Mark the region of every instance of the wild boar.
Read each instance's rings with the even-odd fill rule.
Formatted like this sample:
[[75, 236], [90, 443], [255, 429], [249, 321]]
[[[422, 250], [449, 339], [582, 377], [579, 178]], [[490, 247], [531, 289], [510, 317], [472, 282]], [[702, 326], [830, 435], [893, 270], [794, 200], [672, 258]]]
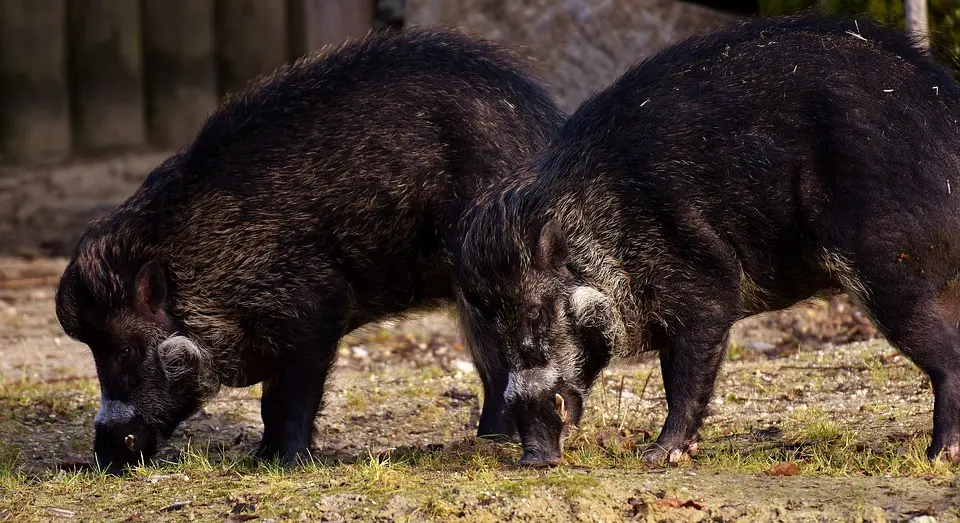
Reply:
[[960, 84], [902, 33], [861, 20], [805, 15], [734, 25], [683, 40], [636, 64], [611, 86], [584, 102], [567, 121], [556, 138], [517, 172], [477, 198], [466, 215], [456, 277], [463, 318], [480, 346], [500, 346], [509, 369], [506, 399], [525, 449], [522, 463], [535, 466], [555, 465], [561, 461], [560, 436], [567, 423], [578, 423], [585, 395], [609, 359], [659, 351], [669, 413], [648, 460], [679, 459], [694, 445], [725, 354], [731, 325], [745, 316], [786, 307], [821, 293], [844, 290], [857, 300], [887, 339], [930, 376], [935, 396], [933, 437], [927, 456], [960, 457]]
[[[201, 127], [195, 141], [158, 166], [131, 198], [89, 225], [65, 271], [57, 292], [57, 316], [67, 334], [91, 346], [102, 391], [102, 405], [95, 423], [95, 449], [99, 463], [115, 469], [153, 455], [158, 444], [223, 385], [241, 387], [263, 382], [262, 413], [264, 431], [257, 455], [290, 463], [306, 455], [327, 379], [342, 335], [371, 321], [453, 302], [452, 257], [459, 240], [456, 225], [466, 204], [483, 187], [508, 174], [555, 135], [565, 117], [519, 55], [496, 44], [455, 31], [414, 29], [375, 33], [282, 68], [228, 99]], [[478, 435], [510, 434], [510, 425], [501, 422], [506, 372], [494, 347], [470, 346], [486, 392]]]

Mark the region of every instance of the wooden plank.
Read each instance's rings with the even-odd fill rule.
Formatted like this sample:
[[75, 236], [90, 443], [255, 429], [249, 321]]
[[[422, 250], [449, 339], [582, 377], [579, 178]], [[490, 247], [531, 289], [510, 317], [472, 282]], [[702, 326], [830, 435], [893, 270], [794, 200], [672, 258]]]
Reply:
[[378, 30], [387, 28], [396, 29], [402, 29], [405, 18], [405, 4], [406, 0], [377, 0], [374, 6], [374, 13], [373, 28]]
[[287, 9], [284, 2], [273, 0], [217, 0], [215, 13], [218, 81], [221, 94], [239, 90], [251, 79], [270, 72], [286, 62], [290, 54], [288, 49], [289, 37], [287, 33]]
[[218, 99], [216, 82], [213, 13], [213, 0], [142, 0], [142, 13], [144, 44], [144, 68], [148, 133], [151, 142], [166, 147], [181, 147], [191, 142], [206, 116], [216, 108]]
[[347, 38], [364, 36], [372, 28], [374, 5], [373, 0], [290, 0], [291, 45], [291, 49], [296, 56], [315, 51], [328, 44], [340, 44]]
[[71, 0], [68, 4], [68, 18], [70, 42], [70, 72], [73, 97], [74, 135], [76, 147], [81, 150], [97, 152], [141, 145], [145, 143], [142, 54], [139, 3], [126, 0]]
[[43, 163], [59, 160], [69, 155], [71, 148], [69, 111], [65, 49], [65, 0], [1, 0], [0, 5], [0, 160], [9, 163]]

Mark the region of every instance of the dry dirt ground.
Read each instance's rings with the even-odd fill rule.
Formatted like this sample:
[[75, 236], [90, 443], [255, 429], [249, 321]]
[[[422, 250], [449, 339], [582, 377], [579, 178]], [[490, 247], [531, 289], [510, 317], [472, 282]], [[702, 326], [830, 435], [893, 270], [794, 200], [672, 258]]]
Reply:
[[89, 470], [92, 422], [100, 399], [88, 349], [64, 336], [53, 314], [54, 284], [64, 259], [0, 259], [0, 520], [304, 520], [669, 521], [960, 521], [958, 467], [929, 463], [922, 457], [932, 423], [932, 393], [921, 373], [881, 339], [855, 307], [840, 299], [749, 319], [737, 325], [699, 451], [692, 461], [665, 469], [648, 469], [637, 460], [638, 451], [654, 437], [666, 411], [658, 368], [652, 360], [612, 367], [593, 391], [582, 426], [565, 440], [565, 465], [549, 472], [518, 469], [519, 447], [478, 441], [473, 436], [479, 412], [479, 383], [448, 314], [441, 311], [416, 320], [372, 326], [345, 339], [315, 440], [316, 463], [291, 471], [250, 459], [259, 437], [258, 388], [226, 391], [181, 426], [160, 457], [163, 461], [117, 478]]

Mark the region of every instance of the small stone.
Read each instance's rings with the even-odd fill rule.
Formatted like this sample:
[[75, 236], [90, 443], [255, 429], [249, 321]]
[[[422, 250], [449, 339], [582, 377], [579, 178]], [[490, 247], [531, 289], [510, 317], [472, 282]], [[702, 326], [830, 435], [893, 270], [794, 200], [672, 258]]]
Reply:
[[462, 373], [467, 374], [475, 372], [475, 369], [472, 363], [461, 359], [457, 359], [452, 362], [453, 366], [457, 371]]
[[46, 511], [51, 514], [58, 517], [71, 519], [76, 516], [75, 512], [70, 510], [60, 508], [52, 507], [45, 507]]
[[746, 344], [748, 349], [755, 351], [762, 352], [768, 352], [776, 349], [776, 346], [770, 343], [761, 341], [752, 341]]
[[445, 395], [450, 398], [455, 402], [465, 402], [471, 400], [477, 396], [471, 391], [472, 390], [456, 387], [452, 387]]

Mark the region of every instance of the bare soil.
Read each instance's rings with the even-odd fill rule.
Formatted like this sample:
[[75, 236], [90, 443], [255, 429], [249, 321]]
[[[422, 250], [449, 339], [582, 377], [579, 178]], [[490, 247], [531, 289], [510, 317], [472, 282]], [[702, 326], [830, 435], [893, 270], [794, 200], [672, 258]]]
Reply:
[[637, 452], [654, 437], [667, 411], [656, 361], [617, 365], [608, 370], [590, 397], [584, 424], [565, 441], [565, 466], [549, 471], [526, 471], [515, 466], [519, 448], [474, 439], [481, 387], [449, 313], [441, 310], [412, 321], [385, 322], [352, 334], [344, 340], [315, 443], [318, 465], [294, 472], [260, 468], [245, 456], [255, 448], [262, 428], [258, 412], [259, 387], [227, 390], [181, 426], [160, 457], [176, 464], [122, 478], [98, 478], [70, 470], [90, 463], [92, 422], [100, 401], [95, 372], [87, 348], [62, 334], [53, 311], [54, 284], [66, 260], [0, 257], [0, 520], [95, 519], [154, 519], [401, 520], [782, 521], [959, 521], [960, 490], [955, 467], [928, 463], [921, 457], [932, 424], [932, 395], [926, 377], [880, 338], [856, 307], [843, 297], [738, 322], [697, 456], [675, 468], [650, 469], [639, 462]]

